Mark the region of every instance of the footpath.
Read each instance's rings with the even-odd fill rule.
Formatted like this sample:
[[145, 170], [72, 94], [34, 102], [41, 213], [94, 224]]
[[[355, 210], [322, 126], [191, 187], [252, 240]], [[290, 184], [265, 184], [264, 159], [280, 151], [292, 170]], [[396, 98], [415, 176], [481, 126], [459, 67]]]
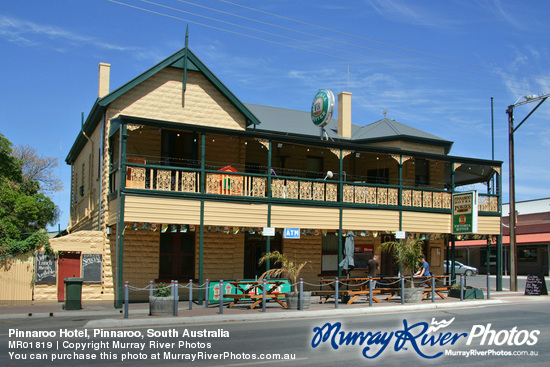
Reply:
[[[64, 310], [62, 303], [49, 301], [35, 302], [30, 305], [0, 306], [0, 320], [21, 319], [36, 320], [46, 318], [57, 318], [90, 319], [85, 327], [117, 327], [217, 323], [241, 321], [264, 320], [287, 318], [312, 318], [364, 314], [397, 313], [434, 309], [443, 309], [467, 307], [479, 307], [502, 304], [509, 302], [550, 302], [550, 296], [525, 296], [523, 292], [491, 291], [489, 299], [462, 300], [449, 297], [442, 299], [438, 295], [433, 303], [430, 297], [418, 303], [402, 305], [398, 297], [388, 301], [382, 300], [369, 306], [368, 299], [359, 300], [350, 305], [339, 302], [337, 309], [333, 300], [323, 304], [319, 301], [319, 297], [313, 297], [309, 308], [301, 311], [284, 309], [276, 303], [267, 303], [266, 311], [262, 312], [261, 306], [250, 311], [246, 303], [236, 305], [232, 308], [224, 307], [221, 314], [219, 304], [210, 304], [207, 309], [204, 304], [193, 303], [190, 310], [188, 301], [180, 301], [178, 305], [178, 316], [160, 317], [149, 316], [149, 303], [129, 303], [128, 318], [124, 318], [124, 309], [115, 309], [113, 301], [82, 301], [82, 310]], [[483, 289], [485, 298], [487, 296], [486, 289]]]

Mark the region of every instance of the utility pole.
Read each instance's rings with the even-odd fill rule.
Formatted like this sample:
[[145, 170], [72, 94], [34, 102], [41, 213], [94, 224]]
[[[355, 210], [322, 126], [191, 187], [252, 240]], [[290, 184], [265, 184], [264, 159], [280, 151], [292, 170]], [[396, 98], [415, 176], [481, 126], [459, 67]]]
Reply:
[[[517, 130], [550, 95], [549, 93], [545, 95], [537, 96], [522, 96], [515, 104], [508, 106], [506, 113], [508, 114], [509, 140], [509, 191], [510, 201], [509, 206], [510, 238], [510, 290], [515, 292], [517, 289], [517, 252], [516, 229], [516, 225], [517, 219], [515, 205], [515, 176], [514, 153], [514, 134]], [[513, 112], [514, 108], [534, 101], [540, 101], [526, 117], [514, 128], [514, 121]], [[521, 102], [518, 101], [525, 97], [525, 101]]]

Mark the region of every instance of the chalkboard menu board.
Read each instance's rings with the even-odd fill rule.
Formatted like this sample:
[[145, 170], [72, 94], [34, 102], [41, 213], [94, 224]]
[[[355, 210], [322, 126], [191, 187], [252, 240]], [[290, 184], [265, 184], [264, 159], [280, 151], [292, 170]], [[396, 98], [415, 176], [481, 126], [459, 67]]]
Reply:
[[56, 255], [47, 255], [43, 253], [35, 253], [35, 283], [56, 283]]
[[543, 274], [529, 274], [526, 281], [525, 291], [524, 295], [548, 295], [546, 283]]
[[83, 282], [101, 282], [102, 266], [102, 255], [98, 254], [82, 254], [82, 262]]

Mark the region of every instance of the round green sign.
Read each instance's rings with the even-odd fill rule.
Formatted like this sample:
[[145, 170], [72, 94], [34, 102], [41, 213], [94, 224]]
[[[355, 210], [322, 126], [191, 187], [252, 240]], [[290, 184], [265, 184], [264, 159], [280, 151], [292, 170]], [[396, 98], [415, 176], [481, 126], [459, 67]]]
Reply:
[[335, 102], [333, 93], [329, 90], [319, 90], [319, 92], [315, 95], [311, 109], [311, 116], [313, 123], [317, 126], [322, 127], [328, 124], [332, 117], [334, 110], [334, 106]]

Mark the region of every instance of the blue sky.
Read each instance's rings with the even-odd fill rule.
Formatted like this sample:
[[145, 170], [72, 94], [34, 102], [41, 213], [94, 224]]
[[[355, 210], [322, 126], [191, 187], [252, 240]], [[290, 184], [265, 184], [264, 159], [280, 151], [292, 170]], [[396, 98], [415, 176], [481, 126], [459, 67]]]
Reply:
[[[69, 219], [70, 169], [64, 160], [79, 131], [82, 111], [87, 116], [97, 96], [98, 63], [111, 63], [111, 91], [184, 46], [186, 25], [189, 25], [189, 47], [243, 102], [309, 111], [315, 91], [322, 88], [338, 92], [348, 90], [352, 93], [354, 124], [365, 125], [381, 119], [385, 108], [389, 117], [454, 142], [451, 155], [491, 159], [491, 97], [494, 97], [495, 159], [504, 161], [503, 172], [504, 201], [508, 203], [508, 139], [506, 107], [525, 95], [550, 93], [550, 24], [547, 20], [550, 2], [540, 0], [530, 1], [528, 6], [518, 1], [407, 1], [367, 0], [350, 2], [287, 0], [264, 2], [245, 0], [179, 0], [55, 1], [21, 0], [0, 2], [0, 131], [15, 145], [30, 145], [43, 155], [59, 159], [58, 175], [64, 182], [65, 190], [52, 197], [62, 211], [61, 227], [66, 228]], [[550, 101], [546, 101], [515, 134], [516, 160], [516, 200], [550, 197], [550, 175], [548, 160], [550, 153]], [[515, 109], [516, 124], [520, 122], [536, 104], [532, 103]]]

